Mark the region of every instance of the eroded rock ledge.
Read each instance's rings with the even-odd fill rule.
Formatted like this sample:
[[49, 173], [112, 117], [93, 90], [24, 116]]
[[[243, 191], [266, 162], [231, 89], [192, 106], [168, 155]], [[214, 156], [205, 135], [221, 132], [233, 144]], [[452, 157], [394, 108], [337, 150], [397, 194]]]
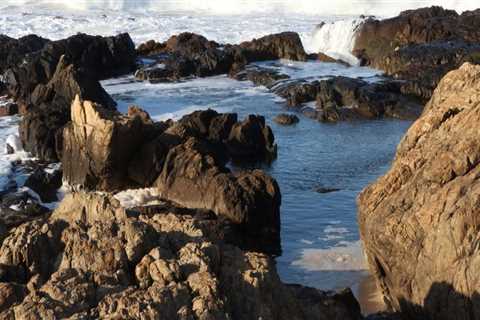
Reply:
[[461, 68], [447, 74], [439, 84], [420, 119], [416, 121], [406, 134], [398, 148], [396, 158], [389, 172], [375, 183], [364, 190], [359, 198], [359, 224], [369, 263], [386, 300], [393, 308], [400, 310], [414, 319], [478, 319], [480, 307], [479, 293], [480, 281], [478, 274], [480, 252], [478, 247], [479, 235], [478, 204], [479, 200], [480, 154], [478, 128], [480, 121], [480, 66], [466, 63]]

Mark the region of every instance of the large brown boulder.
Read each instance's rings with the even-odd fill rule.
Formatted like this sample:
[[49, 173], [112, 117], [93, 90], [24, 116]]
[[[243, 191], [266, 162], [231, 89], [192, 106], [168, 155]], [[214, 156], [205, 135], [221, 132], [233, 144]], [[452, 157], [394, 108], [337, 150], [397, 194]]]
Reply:
[[205, 220], [195, 214], [174, 214], [168, 206], [147, 214], [123, 208], [117, 200], [107, 194], [75, 193], [67, 196], [51, 216], [26, 223], [10, 231], [0, 246], [1, 291], [0, 300], [0, 318], [5, 319], [177, 319], [290, 320], [361, 320], [359, 305], [348, 291], [335, 294], [297, 286], [286, 286], [280, 281], [272, 258], [262, 253], [244, 251], [222, 242], [220, 226], [211, 219]]
[[153, 123], [135, 114], [128, 116], [89, 101], [82, 101], [78, 95], [72, 103], [71, 112], [71, 122], [63, 130], [63, 144], [62, 161], [64, 173], [64, 180], [73, 186], [78, 185], [91, 190], [122, 190], [135, 184], [129, 179], [128, 171], [130, 162], [142, 145], [147, 142], [152, 131]]
[[477, 271], [480, 266], [479, 231], [479, 202], [480, 152], [477, 126], [480, 122], [480, 65], [465, 64], [459, 69], [448, 73], [439, 84], [420, 119], [415, 122], [402, 140], [391, 168], [388, 173], [363, 191], [359, 197], [359, 219], [360, 231], [370, 267], [387, 303], [395, 309], [403, 311], [413, 319], [480, 319], [480, 302], [478, 293], [480, 289], [480, 278]]
[[162, 197], [180, 204], [188, 208], [203, 209], [211, 210], [218, 216], [227, 218], [244, 229], [249, 234], [275, 242], [279, 240], [280, 232], [280, 211], [281, 197], [279, 187], [275, 180], [261, 171], [243, 172], [234, 175], [218, 160], [214, 152], [210, 149], [208, 144], [192, 137], [186, 142], [170, 150], [166, 159], [162, 172], [154, 184]]
[[254, 61], [261, 61], [268, 60], [285, 59], [299, 61], [307, 61], [307, 55], [304, 49], [299, 35], [294, 32], [282, 32], [284, 33], [275, 34], [262, 37], [258, 39], [254, 39], [251, 41], [244, 42], [240, 44], [240, 48], [244, 50], [247, 61], [251, 62]]

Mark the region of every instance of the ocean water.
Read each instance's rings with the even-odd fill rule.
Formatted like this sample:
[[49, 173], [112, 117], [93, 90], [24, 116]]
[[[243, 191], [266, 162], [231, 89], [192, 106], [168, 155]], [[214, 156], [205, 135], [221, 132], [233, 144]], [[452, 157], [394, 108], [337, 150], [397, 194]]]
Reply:
[[[282, 193], [282, 239], [283, 255], [277, 259], [279, 272], [283, 280], [328, 289], [357, 285], [367, 272], [358, 233], [355, 199], [360, 191], [388, 169], [399, 141], [411, 123], [397, 120], [362, 121], [332, 124], [322, 124], [299, 115], [301, 122], [294, 126], [282, 128], [271, 120], [281, 112], [295, 112], [287, 108], [284, 101], [261, 87], [254, 87], [250, 82], [238, 82], [223, 76], [188, 81], [171, 84], [152, 84], [133, 81], [132, 75], [122, 78], [103, 81], [103, 85], [119, 104], [120, 111], [126, 111], [129, 105], [134, 104], [146, 109], [156, 120], [176, 119], [195, 110], [212, 108], [220, 112], [238, 112], [241, 118], [251, 113], [264, 115], [273, 129], [279, 148], [278, 159], [264, 169], [278, 180]], [[163, 41], [173, 34], [188, 31], [198, 33], [218, 42], [236, 43], [276, 32], [295, 31], [299, 33], [307, 52], [321, 51], [356, 64], [356, 59], [350, 54], [356, 29], [362, 20], [361, 14], [390, 17], [403, 10], [430, 5], [442, 5], [460, 12], [478, 7], [478, 0], [444, 1], [408, 0], [404, 1], [378, 0], [337, 1], [315, 0], [278, 1], [236, 0], [215, 1], [171, 0], [1, 0], [0, 5], [0, 33], [15, 37], [33, 33], [52, 39], [59, 39], [81, 32], [108, 36], [128, 31], [136, 44], [151, 39]], [[355, 66], [350, 68], [332, 63], [279, 61], [262, 63], [263, 67], [274, 68], [295, 78], [310, 80], [336, 75], [360, 77], [368, 81], [377, 81], [382, 74], [375, 70]], [[29, 157], [19, 147], [16, 155], [6, 155], [5, 145], [7, 140], [14, 141], [18, 128], [19, 117], [0, 118], [0, 190], [16, 179], [13, 161]], [[153, 197], [149, 194], [120, 194], [126, 203]], [[316, 188], [334, 188], [340, 191], [325, 194], [316, 193]], [[321, 22], [327, 22], [322, 28], [317, 27]]]
[[[254, 87], [252, 83], [235, 81], [225, 76], [220, 76], [171, 84], [152, 84], [136, 81], [131, 76], [105, 81], [102, 84], [118, 103], [118, 109], [123, 112], [127, 111], [129, 105], [138, 105], [146, 109], [155, 120], [177, 119], [195, 110], [214, 109], [220, 112], [237, 112], [240, 119], [251, 113], [265, 115], [267, 122], [273, 129], [278, 147], [278, 159], [271, 164], [260, 167], [278, 180], [282, 194], [282, 241], [283, 255], [277, 259], [279, 273], [286, 282], [299, 283], [325, 289], [334, 289], [357, 285], [367, 273], [358, 233], [355, 199], [358, 193], [369, 183], [386, 171], [393, 157], [396, 146], [409, 125], [409, 121], [386, 120], [353, 122], [334, 124], [325, 124], [300, 116], [301, 122], [291, 127], [279, 126], [272, 119], [281, 112], [296, 112], [288, 108], [283, 100], [262, 87]], [[360, 77], [368, 81], [377, 81], [382, 77], [377, 70], [361, 67], [347, 67], [338, 64], [310, 62], [294, 62], [284, 60], [260, 63], [262, 66], [279, 70], [295, 78], [311, 80], [333, 75]], [[315, 192], [319, 188], [332, 188], [340, 191], [325, 194]]]

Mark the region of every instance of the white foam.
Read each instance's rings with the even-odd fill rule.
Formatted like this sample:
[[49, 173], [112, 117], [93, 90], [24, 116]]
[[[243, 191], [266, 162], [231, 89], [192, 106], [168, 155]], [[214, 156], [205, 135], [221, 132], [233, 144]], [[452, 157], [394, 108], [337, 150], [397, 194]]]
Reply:
[[355, 19], [349, 19], [326, 23], [315, 30], [311, 40], [306, 42], [305, 46], [309, 52], [322, 52], [334, 58], [343, 60], [352, 65], [358, 65], [359, 63], [358, 59], [352, 54], [356, 35], [359, 26], [363, 23], [364, 19], [357, 18]]
[[395, 15], [405, 9], [422, 7], [434, 5], [439, 5], [459, 11], [477, 8], [478, 4], [477, 0], [406, 0], [402, 1], [380, 0], [338, 0], [333, 2], [328, 0], [298, 0], [294, 1], [286, 0], [206, 0], [199, 1], [192, 0], [74, 0], [2, 0], [0, 7], [13, 6], [45, 6], [78, 10], [116, 10], [141, 12], [154, 11], [158, 13], [177, 12], [211, 14], [245, 14], [270, 12], [278, 14], [293, 13], [299, 13], [309, 15], [334, 15], [357, 14], [373, 14], [389, 16]]
[[292, 265], [300, 267], [309, 271], [356, 271], [367, 270], [367, 266], [361, 243], [361, 241], [351, 242], [342, 241], [337, 246], [326, 249], [303, 249], [301, 258], [292, 262]]
[[19, 137], [17, 134], [12, 134], [8, 136], [6, 140], [6, 145], [8, 145], [13, 148], [13, 150], [15, 153], [23, 151], [23, 147]]
[[123, 191], [116, 194], [114, 196], [120, 203], [123, 207], [127, 208], [131, 208], [135, 207], [162, 203], [160, 199], [160, 195], [157, 188], [148, 188], [144, 189], [132, 189]]

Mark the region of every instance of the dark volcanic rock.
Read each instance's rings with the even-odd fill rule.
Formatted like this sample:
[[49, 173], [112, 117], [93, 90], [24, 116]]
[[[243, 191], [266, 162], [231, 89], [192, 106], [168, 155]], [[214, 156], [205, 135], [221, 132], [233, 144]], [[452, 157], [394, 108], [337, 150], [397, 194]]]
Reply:
[[30, 53], [36, 52], [40, 50], [50, 41], [47, 39], [42, 38], [35, 35], [30, 35], [17, 39], [11, 38], [4, 35], [0, 35], [0, 75], [9, 68], [17, 65], [22, 62], [25, 56]]
[[399, 117], [403, 119], [416, 119], [420, 114], [423, 108], [420, 102], [410, 99], [401, 94], [401, 84], [393, 82], [376, 83], [370, 84], [362, 80], [346, 78], [347, 77], [338, 77], [328, 80], [320, 81], [317, 96], [317, 109], [321, 111], [320, 120], [332, 122], [355, 119], [372, 119], [382, 117]]
[[105, 106], [111, 108], [115, 108], [115, 103], [111, 97], [107, 94], [98, 81], [92, 78], [80, 70], [76, 69], [64, 55], [60, 60], [55, 73], [46, 85], [39, 84], [31, 95], [31, 99], [35, 107], [24, 116], [21, 121], [19, 131], [22, 142], [26, 151], [30, 152], [35, 156], [42, 160], [51, 161], [56, 161], [60, 158], [62, 142], [61, 137], [63, 128], [70, 120], [70, 106], [75, 96], [78, 95], [82, 98], [91, 100], [100, 103]]
[[230, 76], [239, 81], [245, 81], [247, 80], [252, 82], [256, 85], [260, 86], [264, 86], [270, 89], [274, 85], [279, 81], [291, 78], [288, 75], [282, 74], [277, 71], [271, 69], [258, 67], [259, 66], [249, 65], [242, 70]]
[[446, 73], [461, 66], [465, 62], [480, 63], [480, 44], [471, 44], [456, 40], [458, 41], [439, 41], [423, 44], [414, 44], [405, 46], [395, 51], [384, 59], [378, 62], [377, 66], [388, 74], [400, 79], [406, 79], [410, 81], [402, 90], [407, 94], [413, 94], [424, 99], [429, 99], [438, 83]]
[[274, 119], [275, 122], [282, 125], [292, 125], [297, 123], [300, 121], [298, 117], [296, 115], [288, 114], [281, 114], [277, 116]]
[[480, 168], [479, 164], [480, 154], [478, 135], [478, 125], [480, 121], [480, 66], [466, 63], [460, 69], [450, 72], [442, 79], [421, 116], [409, 129], [397, 149], [396, 157], [389, 172], [363, 191], [359, 197], [359, 219], [360, 232], [371, 270], [388, 305], [405, 314], [405, 318], [449, 320], [458, 319], [478, 320], [480, 283], [476, 271], [480, 263], [478, 207], [478, 200]]
[[357, 35], [354, 48], [354, 53], [370, 65], [377, 66], [377, 62], [401, 47], [411, 44], [422, 44], [437, 41], [460, 40], [473, 43], [480, 41], [480, 22], [477, 15], [474, 13], [463, 15], [458, 15], [454, 10], [446, 10], [440, 7], [432, 7], [402, 12], [399, 16], [381, 21], [372, 19], [367, 20], [361, 27]]
[[273, 92], [286, 99], [290, 106], [299, 106], [304, 103], [316, 100], [317, 104], [316, 109], [306, 107], [302, 109], [302, 113], [309, 117], [322, 121], [332, 122], [359, 119], [375, 119], [381, 117], [387, 117], [405, 119], [416, 119], [420, 114], [423, 108], [419, 100], [405, 94], [405, 83], [401, 81], [386, 80], [376, 83], [369, 83], [363, 80], [339, 76], [326, 80], [309, 82], [300, 80], [287, 82], [274, 88]]

